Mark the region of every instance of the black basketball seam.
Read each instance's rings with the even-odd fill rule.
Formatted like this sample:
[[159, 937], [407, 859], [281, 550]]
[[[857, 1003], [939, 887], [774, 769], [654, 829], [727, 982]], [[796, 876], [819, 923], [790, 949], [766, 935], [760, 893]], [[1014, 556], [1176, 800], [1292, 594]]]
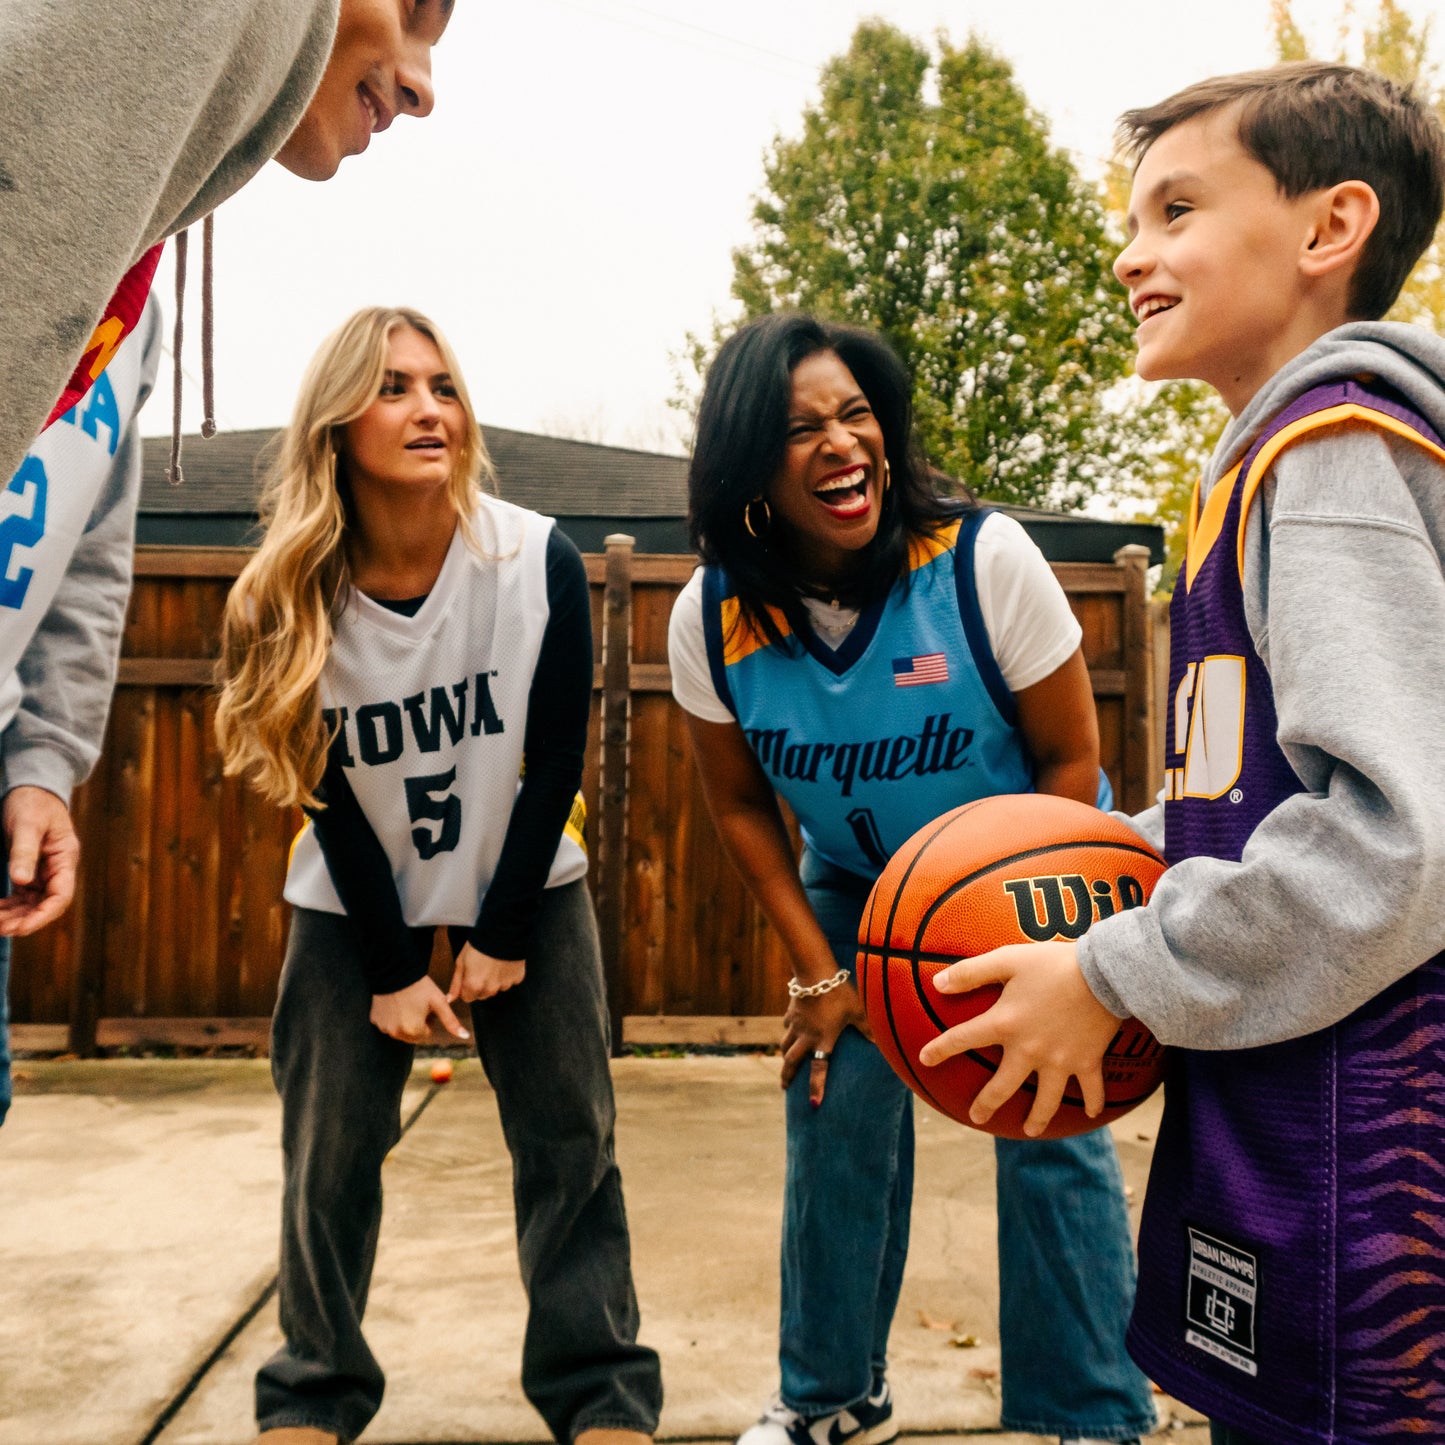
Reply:
[[[867, 1003], [867, 965], [866, 950], [859, 948], [855, 974], [856, 984], [866, 1015]], [[870, 941], [872, 936], [872, 920], [876, 902], [876, 879], [875, 887], [871, 889], [867, 902], [867, 913], [864, 926]]]
[[904, 888], [916, 865], [934, 841], [956, 820], [984, 800], [978, 800], [973, 804], [966, 804], [945, 817], [914, 854], [894, 892], [883, 946], [880, 950], [880, 984], [882, 991], [886, 1018], [898, 1052], [916, 1083], [918, 1088], [932, 1105], [948, 1117], [954, 1117], [940, 1102], [919, 1076], [898, 1034], [892, 1007], [887, 964], [891, 953], [892, 925]]

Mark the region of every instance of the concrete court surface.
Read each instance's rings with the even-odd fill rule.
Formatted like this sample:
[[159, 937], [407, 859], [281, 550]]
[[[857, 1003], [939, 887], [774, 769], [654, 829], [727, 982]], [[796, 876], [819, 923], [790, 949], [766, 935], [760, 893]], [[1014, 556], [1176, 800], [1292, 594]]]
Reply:
[[[280, 1342], [273, 1283], [280, 1181], [279, 1112], [265, 1061], [21, 1062], [15, 1106], [0, 1136], [0, 1445], [246, 1445], [254, 1439], [250, 1385], [255, 1368]], [[628, 1200], [644, 1338], [662, 1353], [667, 1402], [658, 1435], [669, 1440], [732, 1439], [776, 1387], [777, 1248], [782, 1175], [782, 1124], [775, 1057], [745, 1056], [618, 1060], [618, 1148]], [[517, 1386], [524, 1300], [516, 1272], [508, 1159], [481, 1066], [468, 1059], [448, 1086], [433, 1086], [420, 1062], [402, 1107], [410, 1126], [385, 1167], [386, 1208], [367, 1320], [369, 1341], [389, 1373], [386, 1402], [364, 1438], [382, 1445], [541, 1441], [547, 1437]], [[991, 1141], [918, 1106], [919, 1172], [908, 1271], [892, 1338], [890, 1376], [904, 1433], [1027, 1441], [1000, 1432]], [[1137, 1214], [1159, 1109], [1154, 1102], [1113, 1126]], [[1202, 1445], [1208, 1434], [1192, 1412], [1159, 1397], [1172, 1439]]]

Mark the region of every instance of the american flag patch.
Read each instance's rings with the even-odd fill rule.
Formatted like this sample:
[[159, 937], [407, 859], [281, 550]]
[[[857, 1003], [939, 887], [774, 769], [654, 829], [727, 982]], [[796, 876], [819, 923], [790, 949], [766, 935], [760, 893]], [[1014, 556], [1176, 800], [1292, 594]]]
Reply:
[[950, 680], [946, 656], [943, 652], [909, 657], [895, 658], [892, 663], [894, 686], [905, 687], [944, 682]]

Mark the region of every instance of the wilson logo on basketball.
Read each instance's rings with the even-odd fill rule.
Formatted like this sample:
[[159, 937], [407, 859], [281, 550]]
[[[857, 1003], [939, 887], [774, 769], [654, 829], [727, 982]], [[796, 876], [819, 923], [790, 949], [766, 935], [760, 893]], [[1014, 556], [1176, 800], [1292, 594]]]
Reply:
[[1002, 885], [1013, 901], [1020, 930], [1030, 941], [1041, 942], [1056, 939], [1074, 940], [1082, 937], [1096, 919], [1109, 917], [1117, 912], [1142, 906], [1146, 896], [1142, 883], [1129, 875], [1120, 875], [1115, 880], [1099, 879], [1090, 884], [1082, 875], [1070, 874], [1011, 880]]

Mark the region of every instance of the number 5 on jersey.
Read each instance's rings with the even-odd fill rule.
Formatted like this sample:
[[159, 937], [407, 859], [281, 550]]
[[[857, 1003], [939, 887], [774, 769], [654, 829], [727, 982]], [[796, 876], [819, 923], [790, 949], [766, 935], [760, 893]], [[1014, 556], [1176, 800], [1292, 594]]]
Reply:
[[[413, 824], [424, 825], [413, 827], [411, 836], [421, 859], [425, 861], [456, 848], [461, 835], [462, 809], [460, 799], [450, 791], [456, 780], [456, 766], [444, 772], [404, 779], [409, 817]], [[436, 832], [424, 824], [430, 822], [441, 823]]]

